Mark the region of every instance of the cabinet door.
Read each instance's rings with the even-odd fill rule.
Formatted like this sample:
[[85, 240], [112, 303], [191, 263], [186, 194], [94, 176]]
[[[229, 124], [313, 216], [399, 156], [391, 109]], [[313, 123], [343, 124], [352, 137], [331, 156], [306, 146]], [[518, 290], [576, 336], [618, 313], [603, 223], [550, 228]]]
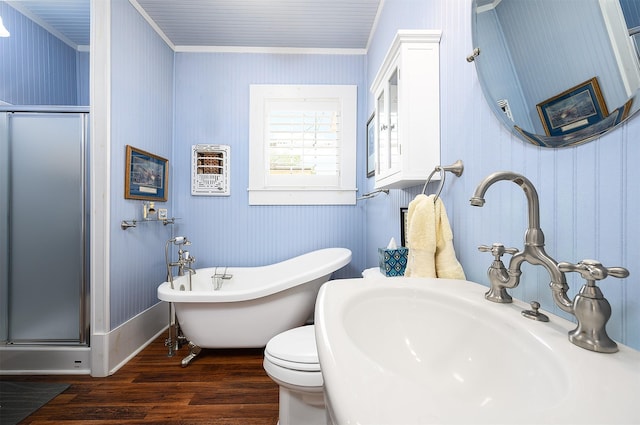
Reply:
[[376, 108], [377, 112], [376, 139], [376, 157], [377, 159], [376, 174], [381, 175], [385, 175], [390, 167], [391, 166], [390, 159], [389, 132], [389, 118], [388, 116], [386, 91], [384, 87], [378, 95]]
[[388, 85], [389, 113], [389, 138], [390, 164], [389, 168], [392, 170], [397, 170], [401, 164], [401, 147], [398, 135], [399, 131], [398, 124], [399, 124], [398, 115], [399, 95], [398, 86], [399, 72], [397, 68], [395, 68], [388, 81]]
[[377, 162], [376, 175], [383, 176], [396, 172], [399, 168], [401, 164], [401, 148], [398, 135], [398, 110], [399, 93], [398, 86], [398, 69], [394, 68], [389, 77], [380, 91], [376, 101], [376, 109], [378, 118], [377, 135]]

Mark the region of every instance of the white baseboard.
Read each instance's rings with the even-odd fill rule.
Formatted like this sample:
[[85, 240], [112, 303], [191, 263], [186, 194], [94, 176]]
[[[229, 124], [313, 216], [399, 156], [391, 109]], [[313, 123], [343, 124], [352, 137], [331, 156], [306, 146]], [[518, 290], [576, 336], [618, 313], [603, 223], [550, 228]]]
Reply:
[[127, 321], [107, 334], [93, 334], [91, 342], [92, 354], [91, 375], [95, 377], [101, 377], [113, 374], [123, 366], [168, 328], [169, 316], [169, 303], [160, 302]]

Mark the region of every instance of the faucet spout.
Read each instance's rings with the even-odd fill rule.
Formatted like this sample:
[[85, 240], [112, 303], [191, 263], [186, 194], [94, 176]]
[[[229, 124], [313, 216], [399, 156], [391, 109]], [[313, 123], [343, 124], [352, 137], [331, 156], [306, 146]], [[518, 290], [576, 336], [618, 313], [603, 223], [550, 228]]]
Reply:
[[509, 277], [506, 281], [502, 279], [492, 279], [491, 285], [496, 289], [503, 288], [513, 288], [518, 285], [521, 272], [520, 269], [523, 262], [543, 266], [549, 274], [551, 279], [550, 286], [552, 290], [555, 303], [564, 311], [573, 313], [573, 303], [567, 296], [568, 287], [564, 273], [558, 268], [558, 262], [547, 254], [544, 247], [545, 241], [543, 232], [540, 227], [539, 199], [536, 189], [529, 179], [520, 174], [509, 171], [502, 171], [491, 174], [481, 181], [470, 200], [471, 205], [482, 207], [485, 202], [484, 196], [489, 187], [501, 180], [511, 181], [522, 188], [526, 196], [528, 209], [528, 227], [525, 233], [525, 243], [523, 251], [513, 255], [509, 264], [507, 276]]
[[520, 186], [525, 193], [528, 203], [528, 209], [529, 229], [535, 228], [540, 229], [539, 216], [539, 200], [537, 192], [534, 186], [529, 179], [517, 173], [509, 171], [502, 171], [491, 174], [481, 181], [470, 200], [471, 205], [482, 207], [485, 202], [484, 196], [489, 187], [498, 181], [506, 180], [511, 181]]

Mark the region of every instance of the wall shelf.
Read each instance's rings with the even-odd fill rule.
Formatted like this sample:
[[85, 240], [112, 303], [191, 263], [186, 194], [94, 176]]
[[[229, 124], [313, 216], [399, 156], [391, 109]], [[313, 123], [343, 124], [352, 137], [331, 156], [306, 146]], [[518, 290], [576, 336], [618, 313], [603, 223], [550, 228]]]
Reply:
[[158, 222], [164, 224], [162, 225], [174, 224], [178, 218], [173, 217], [171, 218], [161, 219], [139, 220], [134, 219], [132, 220], [121, 220], [121, 226], [122, 230], [126, 230], [129, 228], [135, 228], [138, 224], [143, 223], [147, 223]]

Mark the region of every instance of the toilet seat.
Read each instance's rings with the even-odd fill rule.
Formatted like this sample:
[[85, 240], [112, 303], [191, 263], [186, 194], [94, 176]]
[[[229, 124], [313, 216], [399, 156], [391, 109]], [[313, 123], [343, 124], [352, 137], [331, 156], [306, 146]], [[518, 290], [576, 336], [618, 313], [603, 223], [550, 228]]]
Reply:
[[265, 357], [271, 362], [281, 367], [293, 370], [306, 371], [320, 371], [320, 366], [318, 358], [314, 326], [310, 325], [296, 328], [289, 330], [277, 335], [268, 342], [265, 349]]
[[317, 372], [321, 371], [319, 363], [304, 363], [289, 361], [275, 357], [271, 355], [265, 351], [264, 355], [266, 360], [273, 364], [282, 368], [287, 369], [292, 371], [311, 372]]
[[264, 368], [273, 379], [284, 385], [313, 388], [320, 388], [324, 385], [316, 347], [314, 325], [308, 325], [286, 331], [276, 336], [269, 341], [265, 349]]

